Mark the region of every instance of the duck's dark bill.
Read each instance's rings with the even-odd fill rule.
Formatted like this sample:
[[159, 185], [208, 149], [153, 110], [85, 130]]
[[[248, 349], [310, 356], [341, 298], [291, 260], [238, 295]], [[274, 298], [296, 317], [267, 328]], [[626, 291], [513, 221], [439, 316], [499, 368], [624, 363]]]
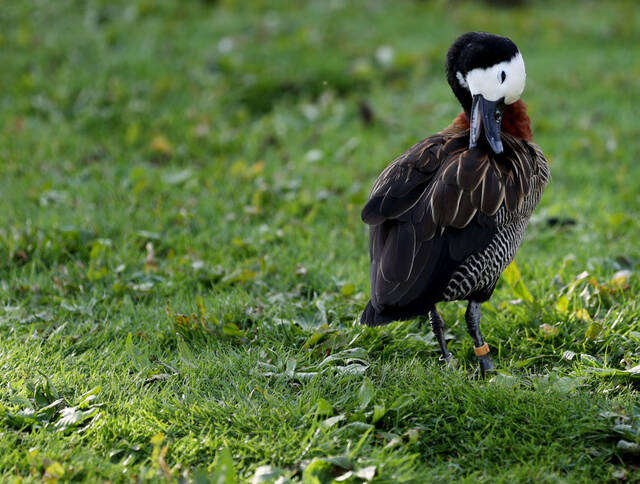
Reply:
[[483, 96], [479, 94], [473, 97], [471, 112], [470, 127], [470, 142], [469, 147], [474, 148], [477, 144], [479, 137], [482, 124], [483, 125], [486, 138], [494, 152], [497, 154], [503, 152], [503, 147], [500, 136], [501, 131], [502, 113], [504, 106], [503, 98], [492, 102], [485, 100]]

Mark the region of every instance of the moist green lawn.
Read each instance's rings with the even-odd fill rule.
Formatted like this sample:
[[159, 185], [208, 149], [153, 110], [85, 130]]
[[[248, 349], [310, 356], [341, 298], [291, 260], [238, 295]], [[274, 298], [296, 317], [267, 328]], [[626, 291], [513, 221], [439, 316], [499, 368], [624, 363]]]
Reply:
[[[640, 456], [640, 276], [640, 141], [637, 134], [640, 97], [640, 16], [635, 2], [524, 2], [513, 8], [481, 2], [355, 1], [62, 1], [2, 2], [0, 17], [0, 481], [59, 481], [332, 482], [580, 482], [638, 480]], [[477, 381], [471, 341], [465, 331], [463, 302], [440, 305], [458, 370], [442, 369], [429, 325], [419, 320], [368, 329], [356, 323], [369, 295], [367, 231], [358, 215], [376, 176], [388, 162], [413, 143], [447, 125], [460, 110], [444, 79], [444, 55], [457, 34], [482, 29], [510, 36], [522, 50], [529, 74], [525, 93], [535, 138], [550, 160], [553, 177], [515, 261], [484, 308], [482, 327], [500, 373], [489, 381]]]

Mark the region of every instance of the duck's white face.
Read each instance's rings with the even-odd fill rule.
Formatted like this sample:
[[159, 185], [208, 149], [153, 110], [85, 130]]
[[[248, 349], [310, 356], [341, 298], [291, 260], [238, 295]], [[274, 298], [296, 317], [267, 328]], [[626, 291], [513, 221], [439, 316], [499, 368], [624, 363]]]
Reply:
[[472, 96], [481, 95], [486, 101], [497, 101], [504, 98], [504, 103], [508, 105], [517, 101], [524, 90], [526, 79], [526, 74], [524, 62], [521, 54], [519, 52], [508, 61], [504, 61], [487, 68], [477, 68], [470, 70], [465, 77], [459, 72], [455, 73], [461, 85], [469, 90]]

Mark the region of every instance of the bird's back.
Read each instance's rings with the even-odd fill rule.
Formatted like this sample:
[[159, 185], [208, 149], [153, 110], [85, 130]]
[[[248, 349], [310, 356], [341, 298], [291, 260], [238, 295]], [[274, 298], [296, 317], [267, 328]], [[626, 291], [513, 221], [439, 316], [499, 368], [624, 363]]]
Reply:
[[540, 149], [533, 142], [503, 133], [504, 152], [496, 155], [481, 145], [472, 149], [468, 148], [469, 132], [463, 120], [458, 119], [454, 124], [437, 134], [419, 142], [390, 164], [379, 176], [362, 213], [363, 221], [370, 225], [370, 258], [371, 300], [362, 316], [362, 323], [375, 325], [425, 314], [439, 301], [478, 297], [483, 300], [489, 297], [501, 272], [512, 259], [521, 241], [529, 218], [541, 195], [549, 176], [548, 165]]

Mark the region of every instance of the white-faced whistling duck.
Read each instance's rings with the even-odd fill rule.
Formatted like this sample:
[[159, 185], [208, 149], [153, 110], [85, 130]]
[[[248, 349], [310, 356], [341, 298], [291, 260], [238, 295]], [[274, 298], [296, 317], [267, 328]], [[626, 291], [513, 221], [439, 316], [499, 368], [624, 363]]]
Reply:
[[436, 308], [438, 302], [468, 300], [465, 318], [479, 363], [480, 375], [495, 369], [480, 331], [481, 303], [490, 299], [500, 275], [513, 259], [522, 240], [530, 217], [540, 199], [549, 177], [548, 164], [540, 148], [534, 144], [525, 105], [519, 98], [524, 89], [526, 76], [523, 58], [516, 45], [508, 38], [481, 32], [471, 32], [460, 36], [449, 49], [446, 61], [447, 80], [464, 110], [446, 129], [417, 143], [388, 165], [375, 182], [368, 201], [362, 210], [362, 220], [370, 226], [370, 275], [371, 297], [361, 317], [361, 323], [371, 326], [428, 315], [442, 353], [441, 360], [450, 365], [455, 364], [444, 337], [444, 322]]

